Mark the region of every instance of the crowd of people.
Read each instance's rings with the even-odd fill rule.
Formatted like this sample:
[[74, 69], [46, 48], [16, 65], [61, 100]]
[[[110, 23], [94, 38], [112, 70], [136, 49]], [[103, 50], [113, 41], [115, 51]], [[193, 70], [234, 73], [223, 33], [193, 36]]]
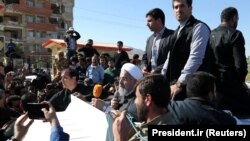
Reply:
[[[245, 53], [244, 38], [241, 32], [236, 29], [239, 18], [239, 15], [236, 8], [232, 7], [225, 8], [221, 14], [221, 24], [212, 31], [207, 24], [195, 18], [192, 13], [192, 0], [173, 0], [173, 10], [179, 25], [175, 31], [165, 27], [165, 15], [161, 9], [155, 8], [146, 13], [147, 26], [153, 33], [147, 40], [146, 48], [140, 64], [138, 60], [140, 56], [136, 54], [130, 59], [127, 52], [123, 50], [123, 41], [117, 41], [117, 52], [112, 56], [108, 54], [100, 54], [93, 46], [94, 42], [91, 38], [84, 47], [77, 50], [77, 40], [82, 36], [71, 27], [66, 31], [65, 40], [67, 47], [67, 53], [59, 52], [54, 64], [53, 79], [49, 73], [39, 69], [29, 70], [23, 68], [16, 72], [12, 69], [8, 69], [4, 64], [0, 62], [0, 125], [1, 129], [0, 140], [5, 140], [9, 139], [21, 141], [25, 136], [33, 121], [29, 121], [27, 125], [22, 124], [27, 120], [27, 103], [34, 102], [47, 104], [49, 108], [42, 108], [45, 119], [50, 122], [52, 130], [50, 140], [55, 141], [70, 140], [70, 134], [64, 132], [57, 117], [56, 112], [65, 111], [70, 103], [72, 95], [90, 104], [112, 118], [110, 123], [109, 140], [121, 141], [134, 140], [147, 140], [148, 132], [148, 125], [237, 125], [235, 117], [242, 118], [250, 118], [250, 91], [244, 82], [248, 71]], [[100, 97], [95, 97], [92, 92], [96, 84], [102, 85], [102, 91]], [[29, 75], [35, 75], [36, 79], [29, 81], [25, 78]], [[131, 126], [135, 122], [140, 123], [139, 127]], [[223, 110], [229, 110], [229, 113]]]

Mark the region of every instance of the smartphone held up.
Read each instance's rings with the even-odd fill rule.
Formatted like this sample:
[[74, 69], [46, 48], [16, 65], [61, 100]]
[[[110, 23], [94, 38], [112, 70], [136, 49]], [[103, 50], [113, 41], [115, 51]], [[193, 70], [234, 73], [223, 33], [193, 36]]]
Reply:
[[31, 119], [44, 119], [45, 117], [43, 111], [40, 109], [44, 108], [49, 109], [49, 105], [45, 103], [27, 103], [28, 118], [29, 117]]

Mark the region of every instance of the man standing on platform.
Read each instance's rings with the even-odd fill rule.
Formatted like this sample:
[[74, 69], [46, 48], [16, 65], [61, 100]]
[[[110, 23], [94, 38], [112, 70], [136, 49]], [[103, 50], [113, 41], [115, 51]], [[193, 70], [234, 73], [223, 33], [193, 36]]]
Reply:
[[73, 27], [70, 27], [66, 32], [66, 34], [64, 38], [65, 43], [67, 44], [67, 51], [66, 55], [68, 60], [70, 60], [70, 58], [76, 54], [77, 42], [78, 38], [79, 40], [81, 36], [80, 35], [77, 31], [75, 31]]
[[158, 8], [157, 8], [150, 10], [146, 15], [147, 21], [147, 25], [149, 28], [153, 33], [147, 40], [146, 49], [145, 48], [145, 53], [142, 58], [142, 64], [143, 66], [142, 70], [144, 74], [155, 73], [160, 73], [164, 63], [167, 57], [168, 52], [170, 48], [168, 45], [169, 40], [168, 38], [173, 32], [173, 30], [167, 29], [165, 26], [165, 16], [162, 10]]

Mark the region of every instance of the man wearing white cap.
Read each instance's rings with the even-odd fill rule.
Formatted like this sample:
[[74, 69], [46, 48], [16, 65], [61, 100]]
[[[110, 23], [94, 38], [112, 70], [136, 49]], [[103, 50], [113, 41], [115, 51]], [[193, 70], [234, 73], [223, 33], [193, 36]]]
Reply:
[[[135, 91], [134, 86], [136, 85], [137, 81], [143, 77], [143, 74], [140, 68], [135, 65], [131, 63], [127, 63], [122, 66], [119, 79], [119, 85], [118, 92], [119, 94], [115, 96], [114, 97], [111, 101], [111, 107], [114, 109], [121, 111], [125, 110], [132, 115], [135, 119], [136, 120], [138, 120], [136, 107], [134, 102], [135, 98]], [[106, 111], [106, 110], [108, 107], [102, 100], [93, 98], [92, 101], [92, 105], [101, 110]]]
[[67, 45], [67, 51], [66, 55], [68, 60], [70, 60], [71, 57], [75, 55], [73, 54], [76, 54], [77, 42], [77, 40], [81, 37], [79, 33], [76, 31], [75, 31], [73, 27], [70, 27], [66, 32], [66, 34], [64, 38], [64, 40]]

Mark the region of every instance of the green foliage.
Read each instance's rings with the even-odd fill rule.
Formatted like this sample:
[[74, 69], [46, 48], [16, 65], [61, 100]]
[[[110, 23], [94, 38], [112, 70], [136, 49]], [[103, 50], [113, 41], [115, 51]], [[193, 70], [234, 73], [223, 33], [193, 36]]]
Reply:
[[246, 78], [246, 81], [250, 81], [250, 65], [248, 61], [248, 74]]
[[250, 82], [250, 74], [249, 72], [246, 78], [246, 82]]
[[22, 44], [16, 44], [16, 50], [17, 54], [19, 54], [23, 52], [23, 49]]

